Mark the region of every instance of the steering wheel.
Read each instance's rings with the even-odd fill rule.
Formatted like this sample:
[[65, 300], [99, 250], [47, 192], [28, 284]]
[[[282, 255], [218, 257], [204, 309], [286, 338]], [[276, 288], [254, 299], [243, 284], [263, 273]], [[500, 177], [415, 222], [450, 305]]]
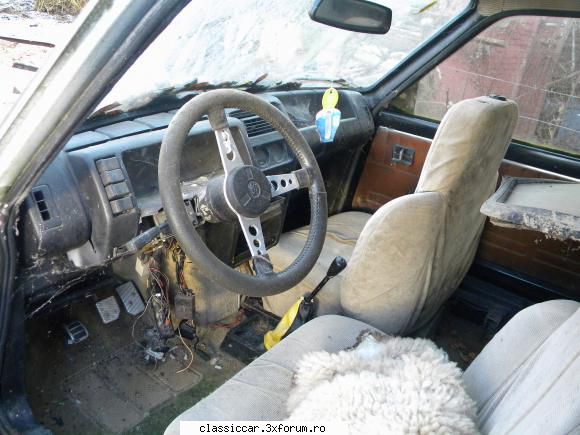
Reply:
[[[319, 257], [325, 238], [327, 223], [327, 200], [323, 179], [316, 160], [305, 138], [287, 117], [271, 104], [251, 94], [237, 90], [213, 90], [195, 97], [185, 104], [174, 116], [162, 141], [158, 167], [159, 188], [163, 205], [170, 228], [186, 254], [203, 275], [231, 291], [243, 295], [261, 297], [281, 293], [295, 286], [310, 272]], [[208, 213], [221, 221], [238, 220], [252, 257], [254, 275], [242, 273], [225, 264], [210, 251], [198, 234], [184, 204], [180, 182], [180, 166], [183, 148], [190, 130], [206, 113], [215, 135], [225, 175], [211, 180], [208, 185], [203, 206], [209, 208]], [[273, 197], [300, 188], [308, 188], [311, 208], [311, 216], [308, 237], [302, 250], [295, 260], [283, 271], [275, 273], [268, 256], [259, 216], [265, 213]], [[235, 108], [254, 113], [269, 123], [284, 137], [302, 168], [287, 174], [266, 176], [245, 157], [250, 155], [246, 135], [242, 134], [242, 143], [236, 143], [228, 125], [225, 108]]]

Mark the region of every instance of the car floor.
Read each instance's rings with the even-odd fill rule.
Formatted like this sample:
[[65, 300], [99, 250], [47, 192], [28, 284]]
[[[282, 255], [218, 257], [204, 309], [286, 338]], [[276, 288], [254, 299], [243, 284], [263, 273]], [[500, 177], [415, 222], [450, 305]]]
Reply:
[[493, 337], [515, 314], [533, 303], [532, 301], [470, 275], [464, 279], [459, 288], [444, 306], [436, 328], [428, 337], [447, 352], [450, 360], [455, 361], [461, 369], [465, 370]]
[[[153, 329], [153, 319], [148, 313], [140, 318], [121, 312], [119, 319], [104, 325], [94, 304], [112, 294], [112, 290], [49, 315], [29, 321], [27, 327], [27, 387], [30, 404], [37, 420], [56, 434], [160, 434], [175, 417], [209, 394], [264, 351], [261, 340], [265, 331], [274, 327], [277, 319], [248, 305], [244, 321], [230, 330], [222, 347], [228, 351], [208, 361], [196, 354], [191, 358], [183, 343], [177, 337], [167, 342], [172, 348], [163, 360], [156, 363], [147, 360], [142, 339]], [[450, 359], [465, 370], [493, 336], [481, 321], [476, 322], [462, 304], [460, 295], [466, 290], [461, 290], [447, 303], [437, 321], [426, 335], [447, 352]], [[63, 324], [72, 320], [79, 320], [88, 328], [89, 336], [85, 341], [71, 345], [66, 344]]]
[[[193, 361], [178, 337], [168, 343], [173, 349], [167, 353], [164, 361], [146, 361], [143, 345], [132, 338], [143, 337], [152, 327], [152, 320], [148, 314], [139, 319], [122, 311], [118, 319], [106, 325], [102, 322], [94, 304], [97, 299], [90, 298], [69, 308], [27, 322], [27, 389], [30, 405], [37, 420], [56, 434], [161, 434], [173, 418], [196, 403], [240, 370], [245, 364], [222, 352], [208, 362], [195, 353]], [[79, 343], [70, 345], [66, 344], [63, 324], [72, 320], [79, 320], [88, 328], [89, 338]], [[98, 300], [109, 295], [100, 293]]]
[[450, 360], [454, 362], [464, 371], [491, 339], [493, 337], [489, 335], [484, 327], [462, 317], [454, 313], [449, 309], [445, 309], [442, 315], [434, 336], [430, 337], [438, 346], [446, 351]]

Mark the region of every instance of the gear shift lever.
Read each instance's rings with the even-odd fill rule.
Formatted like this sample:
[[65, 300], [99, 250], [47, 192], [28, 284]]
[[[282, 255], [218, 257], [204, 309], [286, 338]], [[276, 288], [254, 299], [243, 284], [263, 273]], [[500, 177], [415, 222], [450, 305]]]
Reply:
[[342, 256], [337, 256], [332, 262], [325, 276], [311, 293], [304, 296], [304, 301], [308, 303], [312, 303], [314, 299], [319, 292], [328, 281], [342, 272], [346, 268], [347, 264], [346, 260]]
[[268, 351], [286, 336], [314, 317], [316, 310], [315, 297], [327, 282], [332, 278], [336, 276], [346, 268], [347, 264], [346, 260], [342, 256], [337, 256], [331, 264], [325, 276], [312, 292], [308, 293], [296, 301], [288, 310], [284, 315], [274, 330], [268, 331], [264, 336], [264, 346]]

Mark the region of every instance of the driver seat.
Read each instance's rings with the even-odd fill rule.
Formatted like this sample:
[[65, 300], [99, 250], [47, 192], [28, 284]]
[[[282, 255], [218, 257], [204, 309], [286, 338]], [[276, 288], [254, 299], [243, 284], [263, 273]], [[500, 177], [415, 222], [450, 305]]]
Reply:
[[[460, 102], [452, 106], [441, 122], [426, 159], [415, 193], [397, 198], [384, 205], [373, 215], [352, 211], [329, 217], [324, 248], [317, 264], [308, 276], [297, 286], [283, 293], [263, 298], [265, 309], [281, 317], [299, 297], [312, 290], [323, 277], [333, 258], [339, 254], [347, 259], [348, 265], [343, 274], [328, 282], [318, 295], [318, 314], [343, 314], [370, 324], [387, 333], [399, 335], [409, 334], [427, 323], [459, 285], [473, 261], [486, 218], [480, 212], [481, 205], [496, 190], [498, 170], [511, 138], [518, 116], [517, 104], [501, 97], [481, 97]], [[278, 245], [268, 251], [276, 272], [285, 268], [298, 256], [308, 233], [308, 226], [282, 235]]]
[[[485, 434], [521, 433], [530, 434], [553, 434], [576, 433], [580, 427], [580, 402], [577, 398], [580, 387], [580, 341], [577, 334], [580, 329], [580, 303], [567, 300], [555, 300], [531, 306], [520, 312], [501, 329], [465, 371], [463, 379], [467, 392], [476, 403], [478, 411], [477, 422], [480, 431]], [[353, 346], [361, 332], [374, 329], [364, 323], [347, 317], [330, 315], [314, 318], [250, 364], [210, 395], [175, 419], [167, 429], [164, 435], [178, 435], [180, 421], [270, 421], [287, 419], [286, 404], [296, 364], [306, 353], [317, 351], [337, 352]]]

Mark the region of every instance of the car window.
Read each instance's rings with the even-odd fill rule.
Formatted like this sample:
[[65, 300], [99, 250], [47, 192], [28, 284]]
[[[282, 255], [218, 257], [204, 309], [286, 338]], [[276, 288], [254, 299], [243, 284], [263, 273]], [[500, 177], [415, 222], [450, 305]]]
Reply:
[[218, 87], [232, 87], [244, 89], [286, 89], [333, 86], [343, 88], [361, 89], [373, 85], [451, 20], [468, 7], [470, 0], [374, 0], [392, 9], [392, 27], [386, 35], [375, 35], [352, 32], [327, 26], [310, 20], [308, 12], [313, 0], [221, 0], [197, 0], [188, 5], [144, 52], [98, 107], [112, 107], [112, 110], [130, 110], [146, 103], [159, 94], [174, 94], [184, 91], [201, 91]]
[[518, 102], [520, 114], [514, 135], [515, 139], [532, 145], [550, 148], [580, 155], [580, 19], [536, 16], [520, 16], [507, 18], [497, 22], [477, 36], [425, 76], [415, 85], [400, 95], [393, 103], [396, 108], [421, 117], [439, 121], [451, 105], [461, 100], [483, 95], [499, 94]]
[[[10, 111], [39, 70], [52, 59], [52, 57], [67, 40], [74, 29], [73, 23], [75, 16], [69, 13], [77, 14], [78, 10], [66, 9], [73, 6], [71, 2], [50, 2], [30, 1], [10, 1], [0, 0], [0, 123]], [[77, 2], [77, 6], [81, 9], [81, 2]]]

